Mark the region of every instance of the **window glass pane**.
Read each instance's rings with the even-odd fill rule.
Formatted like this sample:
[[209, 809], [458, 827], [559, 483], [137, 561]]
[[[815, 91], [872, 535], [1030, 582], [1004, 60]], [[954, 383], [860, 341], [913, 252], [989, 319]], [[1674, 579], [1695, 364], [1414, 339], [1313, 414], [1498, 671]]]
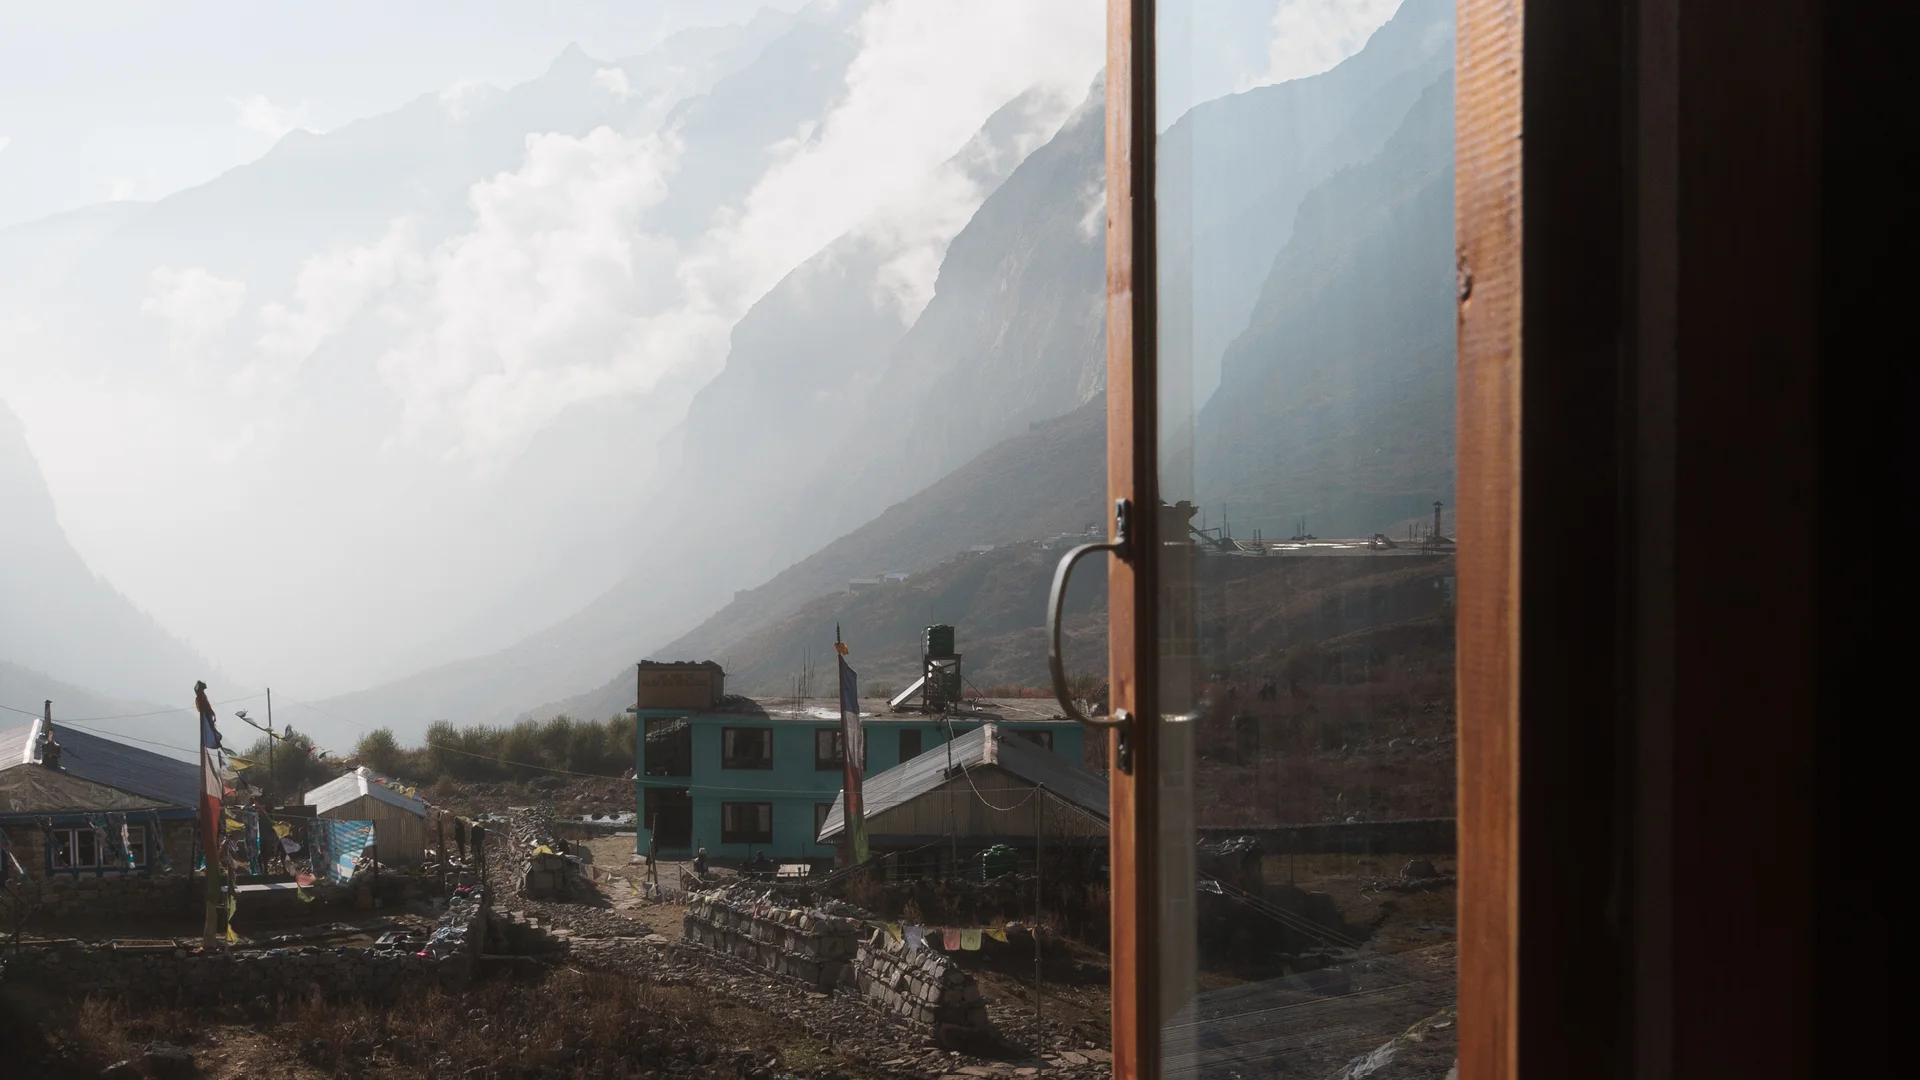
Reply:
[[1158, 36], [1159, 437], [1161, 617], [1161, 923], [1167, 1076], [1331, 1076], [1376, 1050], [1391, 1057], [1395, 1075], [1444, 1077], [1453, 1061], [1454, 947], [1453, 557], [1454, 447], [1452, 0], [1242, 4], [1188, 1], [1160, 5]]
[[726, 728], [722, 730], [723, 767], [765, 769], [772, 768], [772, 733], [770, 729], [758, 728]]
[[843, 733], [836, 729], [818, 729], [815, 733], [815, 750], [816, 768], [836, 769], [844, 766]]

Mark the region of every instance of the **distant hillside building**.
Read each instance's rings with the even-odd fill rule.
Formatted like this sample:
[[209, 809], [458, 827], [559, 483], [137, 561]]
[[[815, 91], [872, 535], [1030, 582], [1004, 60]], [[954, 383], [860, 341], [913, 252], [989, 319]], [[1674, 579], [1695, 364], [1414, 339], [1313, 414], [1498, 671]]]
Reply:
[[[643, 691], [635, 712], [645, 736], [638, 741], [638, 849], [644, 852], [655, 838], [662, 858], [684, 859], [703, 846], [715, 860], [748, 860], [758, 851], [775, 860], [824, 862], [835, 857], [834, 847], [817, 839], [842, 788], [844, 762], [836, 698], [808, 702], [730, 697], [707, 706], [667, 705]], [[887, 713], [863, 717], [869, 777], [920, 756], [941, 752], [949, 738], [959, 739], [989, 723], [1064, 763], [1078, 765], [1083, 751], [1082, 727], [1059, 717], [1052, 702], [1040, 699], [974, 701], [945, 716]]]

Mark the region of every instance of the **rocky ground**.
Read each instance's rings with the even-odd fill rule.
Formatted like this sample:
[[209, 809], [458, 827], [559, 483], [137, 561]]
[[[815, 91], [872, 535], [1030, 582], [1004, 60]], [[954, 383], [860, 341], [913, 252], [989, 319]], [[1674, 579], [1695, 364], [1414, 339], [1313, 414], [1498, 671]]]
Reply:
[[[79, 1008], [31, 999], [16, 987], [0, 997], [0, 1042], [11, 1049], [5, 1075], [164, 1080], [182, 1059], [207, 1080], [336, 1077], [527, 1077], [663, 1075], [758, 1080], [849, 1076], [955, 1080], [1001, 1076], [1090, 1080], [1110, 1074], [1108, 972], [1104, 953], [1069, 941], [1049, 940], [1040, 975], [1040, 1016], [1036, 1017], [1032, 959], [985, 951], [958, 956], [983, 991], [999, 1044], [968, 1053], [950, 1050], [846, 994], [825, 994], [681, 941], [682, 906], [645, 897], [647, 876], [628, 832], [578, 841], [598, 872], [594, 894], [583, 902], [535, 901], [515, 896], [501, 858], [490, 859], [496, 907], [512, 926], [512, 946], [545, 956], [484, 962], [482, 979], [460, 997], [429, 994], [384, 1012], [351, 1003], [288, 1002], [275, 1009], [136, 1010], [95, 1000]], [[1434, 858], [1431, 875], [1406, 876], [1403, 857], [1267, 857], [1260, 874], [1332, 898], [1347, 926], [1367, 936], [1364, 955], [1449, 964], [1455, 926], [1453, 864]], [[1368, 1024], [1363, 1055], [1301, 1076], [1445, 1077], [1453, 1055], [1452, 1014], [1444, 1004], [1379, 1028]], [[538, 801], [558, 816], [629, 811], [624, 782], [576, 779], [538, 785], [461, 786], [468, 814]], [[311, 925], [261, 926], [257, 945], [366, 945], [379, 930], [431, 922], [425, 904], [371, 912], [312, 912]], [[663, 863], [658, 878], [670, 890], [678, 887], [681, 866]], [[1203, 990], [1248, 985], [1238, 978], [1207, 975]], [[118, 923], [105, 936], [148, 932]]]
[[[1001, 1042], [985, 1055], [940, 1049], [929, 1036], [884, 1016], [851, 994], [823, 994], [740, 961], [681, 941], [682, 904], [644, 902], [627, 883], [641, 880], [645, 867], [613, 860], [623, 854], [631, 860], [631, 839], [610, 838], [591, 842], [596, 866], [616, 872], [613, 883], [603, 882], [599, 902], [583, 904], [530, 900], [513, 894], [502, 874], [495, 872], [496, 904], [569, 946], [568, 964], [582, 968], [617, 972], [651, 985], [688, 989], [712, 996], [718, 1011], [779, 1016], [793, 1022], [845, 1064], [897, 1077], [983, 1076], [1088, 1078], [1110, 1075], [1104, 973], [1070, 957], [1054, 956], [1055, 963], [1077, 967], [1097, 982], [1098, 1010], [1090, 1009], [1086, 988], [1061, 986], [1050, 1010], [1043, 995], [1042, 1018], [1034, 1018], [1030, 978], [1023, 986], [985, 971], [975, 973], [988, 997], [988, 1013]], [[677, 867], [661, 867], [668, 886], [677, 884]], [[496, 872], [505, 860], [493, 860]]]

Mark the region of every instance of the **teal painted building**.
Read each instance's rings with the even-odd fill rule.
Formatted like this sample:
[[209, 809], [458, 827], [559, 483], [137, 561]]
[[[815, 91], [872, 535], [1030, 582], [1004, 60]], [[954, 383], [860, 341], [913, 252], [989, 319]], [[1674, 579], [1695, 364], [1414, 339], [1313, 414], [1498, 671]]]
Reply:
[[[814, 840], [844, 783], [837, 701], [803, 704], [724, 697], [698, 689], [687, 703], [671, 707], [647, 690], [643, 668], [642, 706], [635, 709], [644, 737], [638, 740], [638, 849], [644, 853], [657, 834], [659, 857], [683, 860], [703, 846], [717, 862], [747, 861], [760, 851], [773, 861], [832, 861], [835, 847]], [[888, 712], [862, 717], [866, 748], [865, 775], [871, 776], [919, 755], [939, 753], [946, 742], [993, 722], [1005, 733], [1030, 740], [1077, 767], [1083, 762], [1083, 728], [1060, 717], [1054, 703], [1040, 698], [969, 701], [963, 709], [942, 716]]]

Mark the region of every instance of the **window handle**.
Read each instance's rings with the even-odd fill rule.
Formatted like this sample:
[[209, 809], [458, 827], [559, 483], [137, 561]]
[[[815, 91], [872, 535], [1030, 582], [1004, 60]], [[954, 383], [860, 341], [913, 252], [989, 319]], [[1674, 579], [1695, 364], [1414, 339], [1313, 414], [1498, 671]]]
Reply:
[[1049, 661], [1054, 692], [1065, 716], [1087, 726], [1097, 728], [1116, 728], [1125, 726], [1130, 718], [1123, 709], [1110, 717], [1090, 717], [1081, 712], [1071, 698], [1064, 668], [1061, 639], [1061, 624], [1067, 584], [1075, 564], [1085, 556], [1098, 552], [1107, 552], [1123, 560], [1130, 560], [1132, 554], [1130, 539], [1131, 501], [1123, 498], [1115, 501], [1114, 539], [1110, 542], [1082, 544], [1068, 551], [1059, 561], [1053, 578], [1048, 605]]

